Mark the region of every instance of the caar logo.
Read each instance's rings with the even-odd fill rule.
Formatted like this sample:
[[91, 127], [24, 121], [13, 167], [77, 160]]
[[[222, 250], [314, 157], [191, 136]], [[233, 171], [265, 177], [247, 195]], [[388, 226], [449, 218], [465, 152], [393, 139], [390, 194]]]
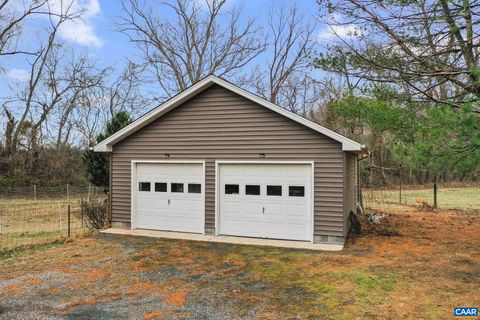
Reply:
[[458, 308], [454, 308], [454, 316], [472, 317], [473, 316], [478, 317], [478, 308], [470, 307], [456, 307]]

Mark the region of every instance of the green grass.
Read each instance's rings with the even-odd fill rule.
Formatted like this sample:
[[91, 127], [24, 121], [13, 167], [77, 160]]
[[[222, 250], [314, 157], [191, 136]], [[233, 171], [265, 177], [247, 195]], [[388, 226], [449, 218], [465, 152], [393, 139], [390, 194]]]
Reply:
[[[402, 190], [401, 195], [401, 204], [400, 203], [400, 194], [399, 190], [370, 190], [366, 189], [364, 193], [364, 201], [367, 208], [378, 209], [383, 209], [387, 207], [394, 209], [399, 209], [401, 205], [412, 205], [422, 206], [425, 201], [428, 205], [433, 206], [433, 187], [428, 189], [412, 189]], [[438, 208], [443, 209], [465, 210], [480, 209], [480, 187], [443, 188], [439, 187], [437, 196]]]
[[391, 274], [386, 274], [370, 272], [359, 270], [351, 270], [347, 272], [341, 272], [337, 274], [337, 278], [342, 281], [349, 282], [355, 284], [355, 288], [354, 291], [357, 298], [361, 298], [363, 299], [368, 298], [383, 297], [387, 293], [393, 291], [397, 282], [397, 278]]
[[80, 211], [80, 201], [81, 197], [59, 197], [43, 198], [35, 200], [30, 198], [14, 197], [0, 199], [0, 250], [10, 250], [16, 247], [35, 244], [47, 243], [67, 237], [68, 219], [68, 206], [70, 205], [71, 218], [70, 223], [71, 231], [71, 235], [82, 234], [88, 231], [85, 224], [81, 222]]
[[0, 260], [5, 262], [8, 260], [14, 260], [16, 257], [21, 256], [26, 253], [28, 254], [32, 254], [38, 251], [42, 251], [47, 250], [51, 248], [57, 247], [61, 245], [61, 241], [51, 241], [51, 242], [35, 244], [17, 247], [13, 249], [5, 250], [0, 250]]
[[480, 209], [480, 188], [475, 188], [456, 188], [440, 189], [438, 194], [439, 202], [439, 207], [449, 209], [461, 209], [465, 210], [472, 209]]

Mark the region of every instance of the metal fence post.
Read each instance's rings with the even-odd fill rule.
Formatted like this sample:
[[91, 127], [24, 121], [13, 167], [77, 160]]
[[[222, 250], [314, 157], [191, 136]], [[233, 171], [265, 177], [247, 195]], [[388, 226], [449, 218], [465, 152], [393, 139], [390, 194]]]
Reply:
[[71, 219], [71, 215], [70, 204], [68, 204], [68, 208], [67, 223], [68, 227], [67, 225], [67, 237], [70, 238], [71, 234], [71, 225], [70, 227]]
[[437, 196], [437, 183], [435, 182], [433, 186], [434, 200], [434, 202], [433, 207], [436, 208], [438, 207]]
[[69, 185], [67, 182], [66, 187], [67, 201], [69, 201]]

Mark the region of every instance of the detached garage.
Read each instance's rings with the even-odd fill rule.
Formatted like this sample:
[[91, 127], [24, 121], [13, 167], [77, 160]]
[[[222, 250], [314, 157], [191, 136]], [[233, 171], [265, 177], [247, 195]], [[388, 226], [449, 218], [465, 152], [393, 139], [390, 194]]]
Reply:
[[365, 151], [362, 145], [271, 103], [215, 76], [209, 76], [177, 95], [94, 147], [94, 151], [110, 153], [111, 195], [111, 222], [114, 227], [275, 239], [306, 241], [317, 243], [343, 243], [348, 231], [348, 214], [356, 205], [357, 156]]

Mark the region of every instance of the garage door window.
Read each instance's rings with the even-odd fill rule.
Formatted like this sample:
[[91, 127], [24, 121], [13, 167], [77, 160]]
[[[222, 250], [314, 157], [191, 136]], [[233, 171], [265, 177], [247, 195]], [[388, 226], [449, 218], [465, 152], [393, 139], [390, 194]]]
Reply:
[[282, 186], [274, 185], [268, 185], [267, 188], [267, 195], [270, 196], [282, 196]]
[[188, 193], [201, 193], [201, 184], [188, 184]]
[[260, 185], [246, 185], [245, 188], [245, 194], [248, 195], [260, 195]]
[[143, 191], [148, 192], [151, 190], [151, 186], [150, 182], [139, 182], [139, 191]]
[[184, 184], [182, 183], [171, 183], [171, 192], [174, 193], [183, 193], [184, 191]]
[[155, 185], [155, 192], [167, 192], [167, 183], [162, 183], [156, 182]]
[[289, 196], [294, 197], [304, 197], [305, 195], [305, 190], [304, 186], [289, 186]]
[[239, 185], [237, 184], [225, 184], [225, 194], [239, 194]]

